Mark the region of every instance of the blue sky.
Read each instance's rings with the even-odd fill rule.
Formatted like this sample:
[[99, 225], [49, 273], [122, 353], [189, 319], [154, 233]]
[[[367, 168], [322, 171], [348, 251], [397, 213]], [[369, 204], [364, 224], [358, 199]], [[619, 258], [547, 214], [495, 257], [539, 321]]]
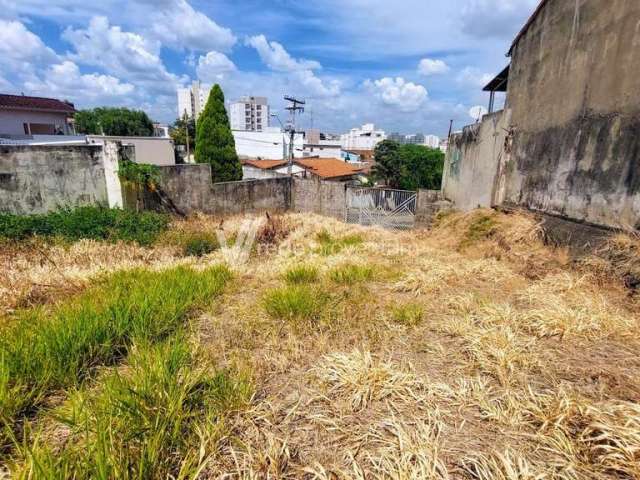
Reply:
[[228, 101], [246, 94], [268, 96], [274, 110], [283, 110], [282, 95], [293, 94], [307, 99], [309, 108], [301, 120], [303, 128], [311, 123], [325, 131], [338, 133], [370, 121], [389, 132], [446, 134], [450, 118], [458, 128], [473, 121], [470, 112], [475, 106], [487, 104], [487, 95], [481, 92], [482, 85], [509, 63], [505, 54], [514, 36], [534, 9], [538, 0], [189, 0], [100, 0], [0, 0], [0, 58], [4, 58], [0, 76], [0, 92], [58, 97], [73, 100], [78, 108], [112, 105], [143, 109], [157, 121], [172, 122], [176, 115], [176, 88], [198, 78], [204, 83], [221, 83]]

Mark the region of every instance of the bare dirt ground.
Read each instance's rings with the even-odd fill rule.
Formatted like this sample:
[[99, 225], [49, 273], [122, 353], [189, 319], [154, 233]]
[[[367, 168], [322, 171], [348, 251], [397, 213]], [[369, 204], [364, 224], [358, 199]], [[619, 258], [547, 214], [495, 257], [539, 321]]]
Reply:
[[[545, 247], [539, 225], [526, 215], [480, 211], [443, 217], [433, 230], [396, 232], [350, 225], [315, 215], [287, 215], [281, 220], [285, 238], [254, 252], [248, 263], [231, 264], [237, 277], [214, 309], [198, 317], [193, 333], [201, 353], [220, 366], [249, 375], [256, 391], [249, 407], [233, 416], [211, 462], [201, 475], [206, 478], [435, 479], [640, 478], [640, 302], [628, 285], [637, 270], [638, 239], [619, 235], [596, 255], [575, 261], [564, 250]], [[229, 261], [227, 248], [201, 258], [185, 258], [171, 245], [148, 248], [80, 242], [70, 247], [38, 247], [2, 251], [0, 306], [6, 313], [19, 306], [45, 304], [75, 291], [100, 272], [140, 265], [161, 267], [177, 263], [200, 265]], [[303, 288], [313, 293], [305, 314], [274, 314], [267, 304], [272, 292]], [[300, 288], [286, 284], [286, 272], [301, 265], [316, 270], [318, 275]], [[214, 229], [219, 221], [201, 217], [176, 225], [176, 229]], [[345, 278], [335, 274], [353, 266], [369, 274]], [[238, 217], [224, 222], [227, 233], [236, 232], [244, 218]], [[323, 249], [322, 238], [328, 233], [337, 248]], [[357, 236], [361, 241], [340, 243], [340, 239]]]

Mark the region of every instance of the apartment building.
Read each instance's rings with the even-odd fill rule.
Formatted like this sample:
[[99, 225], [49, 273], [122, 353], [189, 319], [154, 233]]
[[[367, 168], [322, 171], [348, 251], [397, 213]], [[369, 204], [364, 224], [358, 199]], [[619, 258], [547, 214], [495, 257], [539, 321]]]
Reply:
[[201, 112], [204, 110], [210, 91], [210, 87], [203, 87], [200, 81], [194, 81], [189, 88], [177, 88], [178, 112], [178, 118], [182, 118], [186, 115], [190, 118], [198, 118]]
[[260, 132], [266, 130], [269, 126], [270, 109], [266, 97], [259, 97], [249, 96], [242, 98], [235, 102], [231, 103], [229, 110], [230, 116], [230, 122], [232, 130], [249, 131], [256, 131]]

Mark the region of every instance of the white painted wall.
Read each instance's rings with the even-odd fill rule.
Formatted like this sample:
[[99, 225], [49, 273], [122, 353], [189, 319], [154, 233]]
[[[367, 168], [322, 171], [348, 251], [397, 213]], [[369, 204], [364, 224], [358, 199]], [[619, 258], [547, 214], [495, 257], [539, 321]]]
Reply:
[[91, 135], [87, 137], [90, 143], [102, 144], [106, 141], [119, 141], [124, 145], [133, 145], [135, 148], [135, 159], [136, 163], [149, 164], [161, 166], [175, 165], [175, 160], [173, 142], [170, 138], [154, 137], [131, 137], [103, 136]]
[[[42, 112], [21, 110], [8, 110], [0, 109], [0, 135], [25, 135], [24, 127], [24, 123], [31, 123], [52, 124], [58, 126], [64, 130], [66, 124], [66, 120], [68, 116], [66, 113]], [[66, 133], [70, 133], [67, 128]]]
[[[257, 158], [273, 160], [283, 159], [283, 136], [287, 151], [289, 147], [289, 139], [288, 135], [278, 131], [274, 131], [261, 132], [243, 131], [232, 130], [236, 146], [236, 151], [239, 156], [251, 158]], [[296, 134], [294, 138], [294, 157], [299, 158], [303, 157], [304, 138], [302, 134]]]

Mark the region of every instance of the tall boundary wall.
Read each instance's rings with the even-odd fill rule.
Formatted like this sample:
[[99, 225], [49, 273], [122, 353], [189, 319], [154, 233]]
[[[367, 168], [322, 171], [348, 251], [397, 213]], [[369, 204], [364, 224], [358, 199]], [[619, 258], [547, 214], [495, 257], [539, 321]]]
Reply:
[[108, 143], [103, 146], [86, 145], [66, 146], [30, 146], [8, 145], [0, 146], [0, 212], [6, 213], [23, 214], [43, 213], [63, 207], [74, 207], [97, 204], [114, 207], [122, 207], [122, 198], [119, 180], [117, 176], [118, 162], [118, 145]]

